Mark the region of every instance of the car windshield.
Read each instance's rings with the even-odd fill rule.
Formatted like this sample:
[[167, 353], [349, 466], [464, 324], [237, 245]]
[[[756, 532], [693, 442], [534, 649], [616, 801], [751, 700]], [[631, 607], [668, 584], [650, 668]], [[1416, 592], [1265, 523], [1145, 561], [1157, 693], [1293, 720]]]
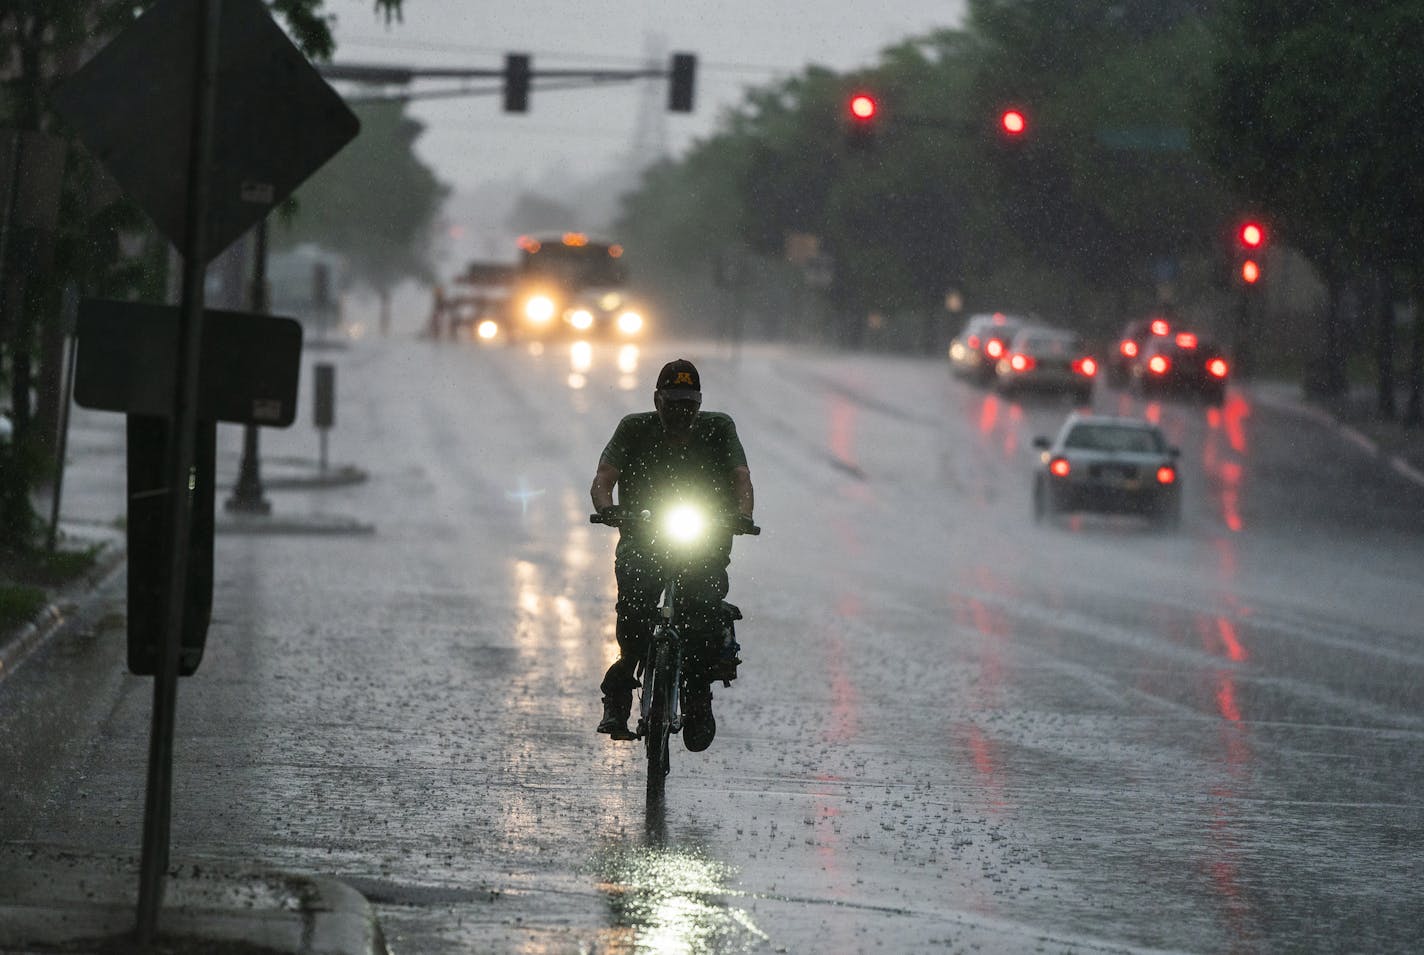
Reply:
[[1072, 427], [1063, 443], [1066, 448], [1109, 452], [1155, 453], [1163, 451], [1163, 442], [1158, 432], [1146, 428], [1101, 424], [1079, 424]]

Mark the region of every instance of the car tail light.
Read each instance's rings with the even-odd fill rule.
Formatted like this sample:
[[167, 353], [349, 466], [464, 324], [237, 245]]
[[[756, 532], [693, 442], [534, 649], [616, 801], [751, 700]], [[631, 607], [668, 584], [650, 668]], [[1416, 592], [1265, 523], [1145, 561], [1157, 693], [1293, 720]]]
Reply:
[[1030, 356], [1020, 353], [1015, 353], [1009, 357], [1010, 366], [1014, 371], [1021, 372], [1031, 370], [1036, 364], [1034, 359]]
[[1156, 473], [1156, 478], [1159, 483], [1165, 485], [1174, 483], [1176, 479], [1176, 473], [1174, 468], [1168, 465], [1164, 465], [1159, 467]]
[[1005, 350], [1003, 342], [997, 339], [990, 339], [985, 346], [985, 352], [991, 357], [997, 359], [1003, 355]]
[[1138, 352], [1138, 345], [1134, 340], [1123, 340], [1120, 344], [1120, 350], [1121, 354], [1128, 358], [1133, 358], [1137, 356]]
[[1198, 343], [1197, 336], [1191, 333], [1179, 333], [1176, 337], [1176, 343], [1180, 348], [1188, 350], [1195, 349]]
[[1090, 357], [1085, 357], [1074, 363], [1074, 370], [1083, 375], [1090, 377], [1095, 376], [1097, 369], [1096, 361]]
[[1165, 356], [1159, 355], [1155, 355], [1148, 361], [1148, 367], [1151, 372], [1161, 375], [1166, 373], [1170, 366], [1170, 362]]
[[980, 340], [978, 336], [970, 336], [968, 340], [968, 347], [972, 349], [978, 349], [980, 345]]
[[1049, 465], [1049, 469], [1052, 474], [1060, 478], [1069, 476], [1071, 469], [1068, 459], [1062, 457], [1058, 457], [1051, 460]]
[[1166, 336], [1170, 330], [1170, 326], [1168, 322], [1162, 319], [1156, 319], [1151, 324], [1151, 331], [1153, 335], [1160, 336]]
[[1210, 374], [1218, 378], [1225, 378], [1228, 372], [1228, 366], [1224, 359], [1218, 358], [1213, 358], [1207, 364], [1207, 369]]

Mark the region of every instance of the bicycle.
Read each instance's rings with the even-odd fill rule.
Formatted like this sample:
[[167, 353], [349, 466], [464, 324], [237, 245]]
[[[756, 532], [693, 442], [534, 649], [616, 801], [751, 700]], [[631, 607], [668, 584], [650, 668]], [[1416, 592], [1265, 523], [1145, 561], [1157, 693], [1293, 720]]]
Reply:
[[697, 545], [705, 542], [713, 530], [720, 529], [736, 534], [759, 535], [762, 529], [743, 517], [732, 518], [710, 515], [694, 505], [680, 504], [668, 508], [656, 518], [648, 509], [635, 514], [590, 514], [590, 522], [619, 528], [641, 524], [648, 529], [650, 546], [662, 548], [670, 562], [677, 566], [664, 588], [647, 651], [636, 672], [641, 682], [638, 723], [634, 735], [644, 742], [648, 762], [647, 799], [660, 800], [670, 768], [669, 738], [682, 729], [683, 661], [687, 643], [677, 618], [677, 588], [682, 575], [698, 554]]

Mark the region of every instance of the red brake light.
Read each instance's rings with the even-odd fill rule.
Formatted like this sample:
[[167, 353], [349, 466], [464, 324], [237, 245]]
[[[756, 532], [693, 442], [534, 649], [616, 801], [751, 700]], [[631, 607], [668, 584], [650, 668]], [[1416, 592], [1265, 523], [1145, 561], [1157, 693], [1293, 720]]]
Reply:
[[1228, 366], [1224, 359], [1218, 358], [1214, 358], [1207, 363], [1207, 369], [1210, 374], [1218, 378], [1225, 378], [1228, 372]]
[[1058, 477], [1066, 477], [1070, 474], [1071, 468], [1067, 458], [1057, 457], [1050, 462], [1049, 469], [1052, 474]]
[[1162, 319], [1156, 319], [1151, 324], [1151, 331], [1153, 335], [1160, 336], [1165, 336], [1169, 333], [1170, 329], [1169, 323]]
[[1138, 353], [1138, 344], [1134, 341], [1129, 339], [1121, 341], [1120, 350], [1125, 357], [1134, 358]]
[[1196, 348], [1198, 343], [1197, 336], [1191, 333], [1179, 333], [1176, 337], [1176, 343], [1180, 348], [1189, 350]]
[[1166, 373], [1170, 364], [1167, 358], [1161, 355], [1155, 355], [1148, 361], [1148, 367], [1152, 372], [1160, 375]]
[[978, 349], [980, 345], [980, 340], [978, 336], [970, 336], [968, 340], [968, 347], [972, 349]]
[[1011, 368], [1015, 371], [1021, 372], [1029, 370], [1033, 368], [1035, 364], [1034, 359], [1030, 356], [1019, 353], [1011, 355], [1009, 361]]
[[1165, 485], [1174, 483], [1176, 476], [1175, 469], [1168, 465], [1163, 465], [1158, 468], [1156, 476], [1158, 482]]
[[985, 346], [986, 353], [991, 357], [996, 359], [1002, 356], [1005, 350], [1004, 345], [999, 339], [990, 339]]
[[1086, 376], [1091, 377], [1095, 375], [1097, 370], [1097, 366], [1095, 360], [1090, 357], [1084, 357], [1075, 364], [1075, 370]]

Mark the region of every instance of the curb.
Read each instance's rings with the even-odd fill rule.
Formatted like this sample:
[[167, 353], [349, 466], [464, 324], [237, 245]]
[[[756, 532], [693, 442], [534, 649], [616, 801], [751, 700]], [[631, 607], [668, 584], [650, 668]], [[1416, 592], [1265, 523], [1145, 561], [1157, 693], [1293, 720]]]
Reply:
[[[98, 595], [126, 565], [126, 549], [119, 544], [106, 545], [105, 552], [91, 572], [69, 583], [56, 594], [52, 602], [46, 605], [34, 619], [14, 631], [0, 635], [0, 681], [20, 666], [29, 655], [74, 618], [82, 615], [91, 603], [98, 599]], [[71, 608], [67, 615], [65, 607]]]
[[[172, 955], [198, 955], [215, 951], [302, 955], [389, 955], [373, 906], [357, 889], [334, 878], [234, 866], [218, 861], [189, 861], [171, 866], [165, 879], [164, 902], [159, 914], [159, 950]], [[138, 878], [137, 861], [48, 846], [18, 845], [0, 848], [5, 871], [0, 877], [0, 951], [105, 955], [136, 950], [131, 939], [137, 916], [135, 901]]]

